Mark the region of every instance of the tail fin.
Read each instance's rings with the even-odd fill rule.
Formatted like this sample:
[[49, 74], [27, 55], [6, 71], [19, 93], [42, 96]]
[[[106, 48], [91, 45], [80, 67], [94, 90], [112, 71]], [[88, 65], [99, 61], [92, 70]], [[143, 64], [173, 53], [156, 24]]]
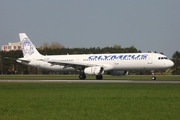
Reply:
[[19, 33], [20, 40], [21, 44], [21, 46], [23, 53], [24, 58], [33, 57], [43, 56], [37, 51], [37, 50], [28, 37], [25, 33]]

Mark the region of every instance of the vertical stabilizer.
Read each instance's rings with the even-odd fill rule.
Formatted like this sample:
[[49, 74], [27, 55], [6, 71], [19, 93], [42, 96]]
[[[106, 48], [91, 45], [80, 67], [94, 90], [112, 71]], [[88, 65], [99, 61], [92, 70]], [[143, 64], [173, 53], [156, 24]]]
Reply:
[[35, 57], [42, 56], [37, 50], [28, 37], [25, 33], [19, 33], [20, 40], [21, 44], [21, 46], [23, 53], [24, 58], [33, 57], [34, 58]]

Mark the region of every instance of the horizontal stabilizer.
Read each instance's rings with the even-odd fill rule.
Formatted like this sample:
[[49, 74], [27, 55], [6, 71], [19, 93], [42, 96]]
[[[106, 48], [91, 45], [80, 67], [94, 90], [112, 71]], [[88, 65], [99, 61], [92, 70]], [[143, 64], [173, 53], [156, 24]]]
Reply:
[[15, 58], [5, 57], [5, 59], [16, 60], [19, 58]]
[[18, 58], [17, 61], [18, 62], [20, 63], [23, 62], [29, 63], [31, 61], [25, 58]]

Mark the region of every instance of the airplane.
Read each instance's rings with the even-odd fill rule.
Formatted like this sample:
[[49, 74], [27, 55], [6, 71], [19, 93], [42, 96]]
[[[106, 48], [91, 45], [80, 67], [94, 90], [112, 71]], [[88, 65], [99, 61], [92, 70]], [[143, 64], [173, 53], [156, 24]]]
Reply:
[[[108, 72], [112, 75], [122, 74], [126, 74], [126, 71], [135, 70], [157, 70], [166, 69], [171, 67], [175, 64], [174, 63], [164, 55], [157, 53], [122, 53], [100, 54], [86, 54], [68, 55], [70, 54], [64, 55], [43, 55], [39, 53], [31, 41], [26, 34], [27, 33], [19, 33], [19, 34], [23, 56], [22, 58], [18, 58], [16, 61], [19, 63], [31, 66], [38, 68], [45, 69], [53, 71], [75, 71], [73, 70], [79, 71], [79, 79], [86, 79], [86, 75], [92, 75], [96, 76], [96, 79], [99, 80], [103, 79], [103, 76], [104, 72]], [[156, 76], [152, 73], [152, 80], [156, 80]]]

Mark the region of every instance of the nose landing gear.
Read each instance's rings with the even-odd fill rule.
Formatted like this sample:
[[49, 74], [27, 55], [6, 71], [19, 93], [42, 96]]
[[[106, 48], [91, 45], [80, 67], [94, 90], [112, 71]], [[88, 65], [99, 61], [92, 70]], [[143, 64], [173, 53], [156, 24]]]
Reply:
[[152, 78], [152, 80], [156, 80], [156, 78], [154, 74], [154, 70], [151, 70], [152, 76], [151, 80]]
[[156, 80], [156, 77], [154, 76], [152, 76], [152, 80]]

